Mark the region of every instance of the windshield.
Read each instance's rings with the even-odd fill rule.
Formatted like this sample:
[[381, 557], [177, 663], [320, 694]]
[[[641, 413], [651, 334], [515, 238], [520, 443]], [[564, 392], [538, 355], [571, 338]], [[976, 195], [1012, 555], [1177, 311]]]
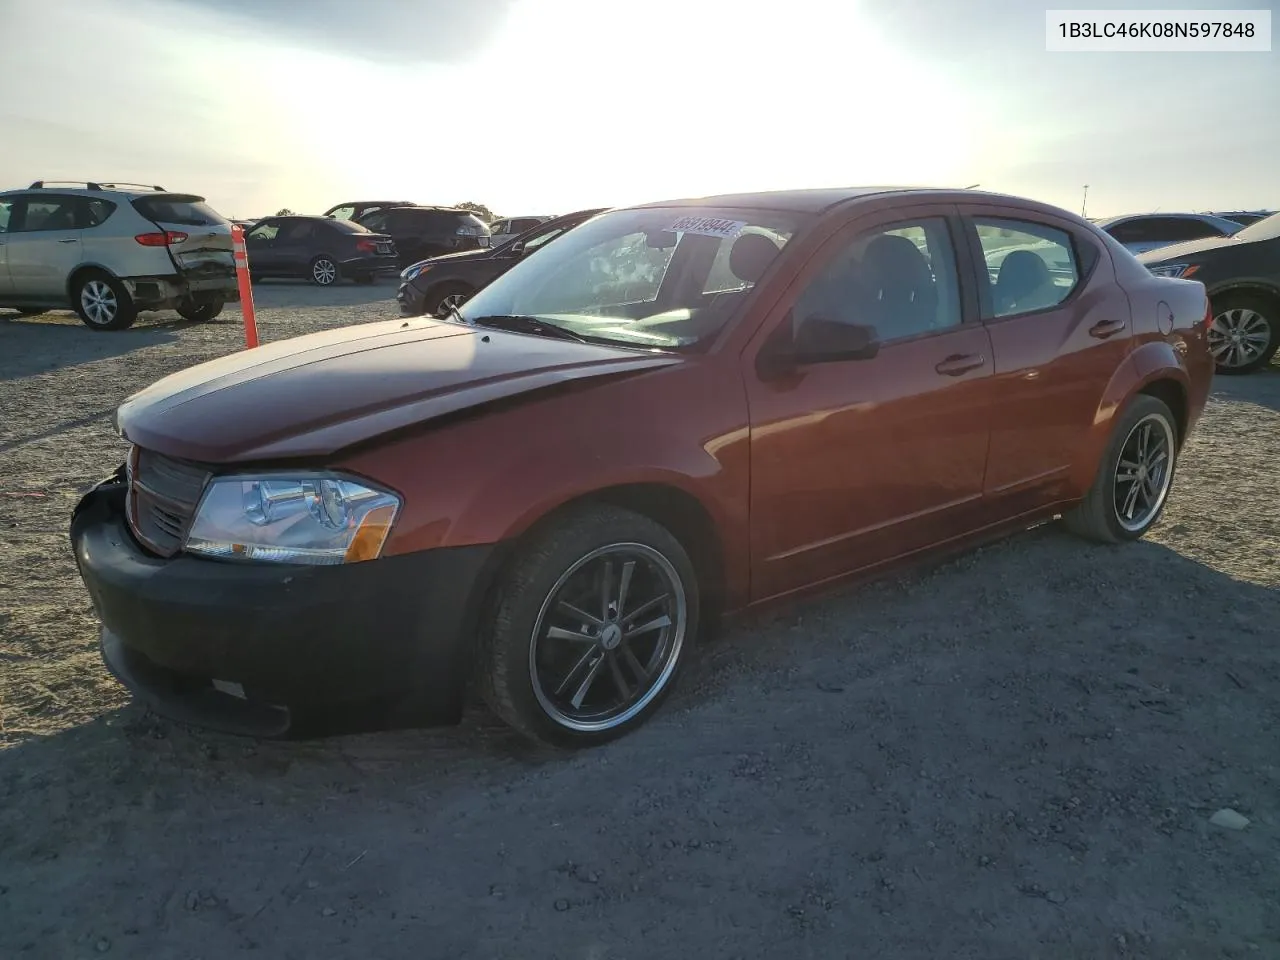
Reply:
[[668, 349], [689, 349], [705, 343], [719, 332], [804, 219], [797, 214], [739, 209], [664, 207], [613, 211], [596, 217], [536, 250], [464, 303], [461, 313], [468, 322], [482, 322], [487, 317], [534, 317], [548, 325], [561, 327], [585, 339]]
[[1272, 239], [1280, 235], [1280, 212], [1267, 217], [1241, 230], [1234, 235], [1237, 239], [1249, 241]]

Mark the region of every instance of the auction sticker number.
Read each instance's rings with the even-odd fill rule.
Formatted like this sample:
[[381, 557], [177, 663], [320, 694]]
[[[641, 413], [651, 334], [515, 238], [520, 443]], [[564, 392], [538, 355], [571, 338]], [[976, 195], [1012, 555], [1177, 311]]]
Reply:
[[746, 225], [746, 221], [741, 221], [707, 217], [689, 216], [678, 219], [666, 229], [669, 231], [725, 238], [732, 238], [737, 236]]

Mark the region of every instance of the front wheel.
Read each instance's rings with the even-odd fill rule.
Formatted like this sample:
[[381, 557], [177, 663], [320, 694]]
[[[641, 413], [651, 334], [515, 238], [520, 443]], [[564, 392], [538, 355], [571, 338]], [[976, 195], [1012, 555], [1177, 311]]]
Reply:
[[615, 507], [601, 505], [576, 509], [537, 534], [518, 553], [502, 580], [482, 634], [477, 661], [477, 687], [493, 710], [516, 730], [537, 741], [563, 747], [583, 747], [602, 743], [627, 733], [648, 719], [672, 689], [698, 627], [699, 591], [693, 566], [683, 546], [668, 530], [648, 517]]
[[1213, 304], [1214, 320], [1208, 331], [1208, 343], [1215, 362], [1217, 373], [1230, 375], [1250, 373], [1268, 364], [1280, 348], [1280, 305], [1268, 298], [1247, 294], [1227, 294]]
[[1165, 403], [1154, 396], [1138, 394], [1118, 418], [1110, 443], [1103, 456], [1093, 485], [1084, 500], [1062, 518], [1072, 532], [1088, 539], [1111, 544], [1139, 539], [1156, 523], [1162, 512], [1172, 485], [1178, 451], [1178, 429], [1172, 413]]
[[339, 276], [338, 266], [331, 258], [320, 256], [311, 261], [309, 274], [311, 281], [318, 286], [326, 287], [336, 283]]
[[128, 291], [122, 283], [106, 273], [94, 272], [85, 274], [75, 282], [73, 293], [75, 309], [82, 321], [92, 329], [102, 331], [115, 331], [129, 328], [137, 318], [137, 309]]
[[221, 300], [212, 300], [199, 303], [188, 303], [177, 307], [177, 313], [186, 320], [193, 322], [207, 322], [213, 320], [222, 312], [225, 302]]
[[450, 307], [457, 307], [467, 300], [473, 291], [470, 287], [460, 283], [448, 283], [432, 290], [424, 300], [424, 314], [428, 316], [443, 316], [448, 313]]

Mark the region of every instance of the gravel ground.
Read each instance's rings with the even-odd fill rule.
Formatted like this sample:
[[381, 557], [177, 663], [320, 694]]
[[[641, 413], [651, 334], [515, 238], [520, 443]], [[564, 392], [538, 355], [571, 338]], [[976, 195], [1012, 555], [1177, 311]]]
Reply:
[[[355, 737], [299, 744], [261, 744], [179, 728], [133, 707], [99, 664], [93, 610], [76, 574], [64, 531], [79, 489], [116, 467], [123, 453], [107, 418], [125, 394], [160, 375], [239, 347], [237, 312], [201, 327], [150, 317], [125, 334], [93, 335], [70, 317], [0, 318], [0, 540], [7, 558], [0, 571], [0, 957], [275, 957], [619, 958], [623, 957], [1160, 958], [1280, 957], [1280, 709], [1280, 536], [1274, 510], [1280, 442], [1280, 370], [1222, 380], [1184, 460], [1165, 519], [1145, 542], [1117, 549], [1091, 547], [1049, 526], [943, 565], [742, 624], [703, 649], [676, 695], [648, 727], [609, 747], [571, 758], [531, 751], [479, 710], [459, 728]], [[390, 285], [322, 291], [278, 283], [257, 288], [263, 339], [396, 315]], [[1224, 806], [1252, 821], [1238, 832], [1208, 822]]]

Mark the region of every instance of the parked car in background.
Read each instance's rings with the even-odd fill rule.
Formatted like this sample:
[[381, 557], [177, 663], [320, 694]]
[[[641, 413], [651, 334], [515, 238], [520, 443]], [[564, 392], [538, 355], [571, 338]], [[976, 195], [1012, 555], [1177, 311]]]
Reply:
[[489, 224], [491, 236], [491, 246], [497, 247], [547, 221], [554, 219], [550, 216], [522, 216], [524, 217], [504, 218], [493, 222]]
[[373, 232], [361, 224], [319, 216], [268, 217], [254, 226], [244, 237], [250, 272], [255, 279], [269, 277], [305, 277], [316, 285], [328, 286], [345, 277], [359, 283], [371, 283], [377, 275], [396, 272], [398, 260], [394, 242], [390, 236]]
[[358, 201], [340, 204], [330, 208], [322, 215], [335, 219], [358, 221], [365, 215], [376, 211], [405, 206], [416, 206], [412, 201]]
[[1219, 374], [1245, 374], [1268, 365], [1280, 347], [1280, 213], [1250, 225], [1229, 238], [1209, 238], [1162, 248], [1140, 255], [1138, 259], [1156, 276], [1195, 280], [1204, 284], [1212, 301], [1214, 317], [1207, 337]]
[[447, 253], [488, 247], [490, 243], [490, 231], [481, 219], [469, 210], [421, 206], [405, 206], [368, 213], [358, 221], [373, 231], [390, 235], [395, 241], [400, 259], [399, 266], [403, 268], [419, 260]]
[[[835, 189], [723, 196], [606, 211], [520, 261], [461, 306], [462, 321], [422, 317], [320, 332], [183, 370], [126, 399], [115, 414], [128, 462], [77, 504], [69, 529], [75, 558], [102, 623], [102, 654], [113, 673], [159, 711], [260, 736], [298, 735], [353, 713], [372, 726], [457, 721], [470, 680], [501, 718], [529, 737], [569, 747], [598, 744], [643, 724], [670, 691], [709, 621], [1062, 516], [1070, 531], [1108, 544], [1139, 539], [1162, 514], [1179, 453], [1200, 418], [1211, 384], [1207, 297], [1201, 284], [1153, 276], [1103, 232], [1065, 210], [1011, 197], [956, 190]], [[993, 282], [983, 261], [1002, 256]]]
[[1232, 212], [1215, 212], [1211, 215], [1218, 217], [1227, 219], [1239, 223], [1244, 226], [1248, 226], [1261, 220], [1273, 215], [1276, 211], [1234, 211]]
[[608, 208], [592, 208], [546, 221], [500, 246], [492, 249], [484, 248], [427, 259], [411, 265], [401, 272], [401, 283], [397, 296], [402, 315], [437, 315], [449, 305], [459, 305], [474, 293], [526, 256]]
[[174, 309], [185, 319], [204, 322], [218, 315], [227, 301], [238, 299], [230, 223], [196, 194], [168, 192], [159, 187], [118, 183], [34, 181], [27, 189], [0, 192], [0, 305], [30, 316], [58, 308], [73, 308], [85, 324], [95, 330], [122, 330], [132, 325], [140, 311]]
[[1135, 254], [1173, 243], [1204, 238], [1229, 236], [1242, 229], [1243, 225], [1232, 220], [1207, 214], [1183, 213], [1160, 213], [1112, 217], [1093, 221], [1102, 229]]

